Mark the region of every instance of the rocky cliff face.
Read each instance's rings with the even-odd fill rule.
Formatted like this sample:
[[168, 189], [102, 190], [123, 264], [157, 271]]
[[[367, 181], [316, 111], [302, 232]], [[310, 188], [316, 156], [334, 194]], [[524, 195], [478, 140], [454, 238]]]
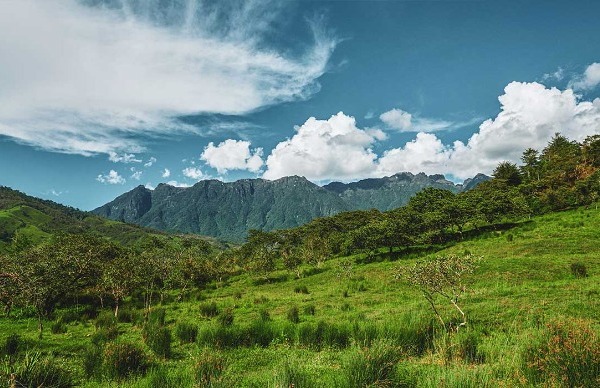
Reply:
[[458, 192], [490, 178], [481, 175], [457, 185], [449, 181], [442, 175], [400, 173], [390, 177], [363, 180], [347, 184], [336, 182], [320, 187], [302, 177], [294, 176], [271, 181], [260, 179], [247, 179], [226, 183], [216, 180], [201, 181], [189, 188], [181, 188], [160, 184], [153, 191], [140, 186], [97, 209], [93, 213], [109, 218], [163, 230], [201, 234], [233, 241], [241, 241], [249, 229], [271, 230], [289, 228], [301, 225], [318, 217], [329, 216], [343, 211], [375, 208], [383, 211], [392, 209], [406, 204], [411, 196], [426, 187], [435, 187]]

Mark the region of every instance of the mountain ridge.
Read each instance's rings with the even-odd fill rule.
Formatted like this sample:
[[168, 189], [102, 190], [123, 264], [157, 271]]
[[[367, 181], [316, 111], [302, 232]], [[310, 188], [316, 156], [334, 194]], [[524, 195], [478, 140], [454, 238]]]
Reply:
[[203, 180], [187, 188], [176, 187], [162, 183], [152, 190], [140, 185], [91, 212], [115, 220], [172, 232], [193, 233], [211, 236], [233, 241], [242, 241], [249, 229], [270, 230], [297, 227], [319, 217], [330, 216], [344, 211], [374, 209], [384, 211], [403, 206], [412, 195], [427, 187], [447, 189], [456, 193], [464, 190], [468, 184], [470, 188], [489, 178], [481, 174], [461, 184], [455, 184], [439, 174], [431, 175], [404, 172], [382, 178], [371, 178], [349, 183], [333, 182], [321, 187], [301, 176], [290, 176], [271, 181], [260, 178], [223, 182], [215, 179]]

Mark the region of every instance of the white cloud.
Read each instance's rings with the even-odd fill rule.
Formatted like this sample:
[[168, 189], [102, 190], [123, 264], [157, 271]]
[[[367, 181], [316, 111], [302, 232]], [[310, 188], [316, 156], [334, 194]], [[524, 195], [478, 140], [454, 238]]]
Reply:
[[199, 180], [204, 176], [203, 172], [198, 168], [190, 167], [186, 167], [182, 172], [184, 176], [190, 178], [190, 179]]
[[314, 42], [305, 42], [306, 51], [298, 56], [278, 51], [268, 44], [287, 3], [274, 0], [224, 2], [183, 0], [149, 1], [5, 0], [0, 13], [0, 86], [0, 133], [23, 143], [54, 151], [87, 155], [102, 153], [136, 153], [144, 150], [143, 137], [154, 137], [199, 129], [182, 123], [177, 117], [190, 114], [217, 113], [231, 115], [244, 114], [269, 105], [308, 97], [319, 89], [317, 80], [325, 71], [331, 54], [337, 43], [315, 23], [311, 24], [314, 34]]
[[171, 173], [171, 171], [167, 168], [165, 168], [162, 173], [161, 175], [163, 178], [167, 178], [170, 177]]
[[176, 187], [180, 187], [184, 188], [191, 187], [191, 185], [187, 183], [184, 183], [173, 180], [166, 182], [167, 186], [168, 185]]
[[120, 155], [115, 152], [110, 151], [108, 154], [109, 155], [109, 159], [111, 162], [118, 163], [118, 162], [125, 163], [140, 163], [141, 161], [140, 159], [136, 159], [136, 155], [134, 154], [130, 154], [124, 153]]
[[110, 170], [108, 174], [104, 175], [100, 174], [97, 176], [96, 180], [102, 183], [109, 184], [123, 184], [127, 181], [126, 180], [114, 170]]
[[155, 162], [156, 164], [157, 159], [154, 157], [150, 157], [150, 158], [144, 165], [144, 167], [151, 167]]
[[459, 122], [455, 122], [444, 120], [418, 117], [410, 113], [399, 109], [395, 108], [391, 110], [383, 113], [379, 117], [382, 122], [388, 127], [403, 132], [433, 132], [447, 130], [452, 130], [475, 124], [481, 119], [477, 118]]
[[153, 190], [155, 189], [155, 185], [154, 187], [151, 182], [147, 182], [144, 186], [146, 189]]
[[257, 173], [264, 164], [262, 158], [263, 152], [262, 148], [250, 149], [250, 141], [228, 139], [215, 146], [212, 141], [205, 148], [199, 159], [204, 161], [210, 166], [216, 169], [219, 174], [223, 174], [230, 170], [246, 170]]
[[267, 169], [263, 176], [267, 179], [275, 179], [290, 175], [299, 175], [317, 181], [333, 179], [349, 180], [371, 175], [375, 169], [376, 154], [370, 148], [381, 135], [381, 131], [368, 132], [357, 127], [355, 119], [340, 112], [327, 120], [319, 120], [313, 117], [309, 118], [304, 124], [296, 129], [296, 134], [290, 139], [279, 143], [269, 156], [266, 163]]
[[551, 73], [547, 73], [543, 75], [542, 79], [543, 81], [554, 80], [559, 81], [563, 80], [565, 76], [565, 72], [563, 68], [559, 67], [555, 72]]
[[380, 120], [391, 128], [396, 129], [402, 131], [407, 131], [411, 129], [412, 125], [412, 114], [409, 113], [400, 109], [393, 109], [383, 113], [379, 116]]
[[557, 131], [570, 139], [581, 141], [588, 135], [600, 134], [600, 98], [590, 101], [581, 101], [572, 89], [548, 88], [539, 83], [510, 82], [500, 97], [501, 111], [495, 118], [484, 121], [467, 142], [457, 141], [446, 145], [433, 133], [419, 132], [413, 140], [400, 147], [386, 150], [379, 157], [370, 148], [379, 139], [367, 130], [358, 128], [353, 117], [339, 113], [328, 120], [308, 119], [292, 138], [278, 144], [267, 159], [267, 169], [263, 178], [274, 179], [288, 175], [302, 175], [315, 181], [332, 180], [349, 180], [361, 178], [387, 176], [404, 171], [433, 174], [450, 174], [459, 179], [471, 177], [480, 172], [490, 174], [498, 163], [506, 160], [519, 163], [523, 151], [527, 148], [543, 149]]
[[139, 181], [141, 178], [143, 172], [141, 171], [135, 171], [131, 176], [132, 179], [137, 180]]
[[588, 90], [593, 89], [600, 84], [600, 63], [593, 63], [587, 67], [583, 75], [570, 83], [570, 87], [571, 87], [575, 90]]
[[465, 143], [458, 141], [445, 147], [436, 136], [431, 134], [419, 134], [415, 140], [400, 148], [386, 151], [379, 161], [378, 176], [394, 173], [404, 169], [414, 172], [445, 173], [463, 179], [474, 175], [479, 172], [491, 173], [498, 163], [505, 160], [519, 163], [523, 151], [530, 147], [537, 149], [543, 149], [555, 133], [560, 132], [568, 138], [579, 141], [589, 135], [600, 134], [600, 98], [593, 101], [579, 101], [571, 88], [563, 91], [556, 88], [548, 88], [538, 83], [529, 83], [513, 82], [505, 87], [505, 94], [499, 97], [501, 111], [496, 118], [484, 121], [477, 132]]

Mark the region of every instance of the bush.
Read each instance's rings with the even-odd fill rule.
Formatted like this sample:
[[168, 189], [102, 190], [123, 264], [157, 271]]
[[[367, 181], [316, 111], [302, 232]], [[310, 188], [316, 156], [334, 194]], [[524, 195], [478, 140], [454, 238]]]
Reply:
[[270, 321], [271, 319], [270, 314], [265, 308], [259, 310], [259, 316], [262, 321]]
[[61, 319], [59, 319], [52, 323], [50, 330], [51, 329], [51, 334], [63, 334], [67, 332], [67, 326], [63, 323]]
[[171, 355], [171, 345], [172, 339], [170, 330], [167, 328], [162, 326], [152, 325], [148, 324], [145, 328], [144, 333], [144, 339], [148, 347], [157, 355], [168, 359]]
[[287, 318], [290, 322], [295, 323], [300, 323], [299, 310], [297, 306], [293, 306], [288, 310], [287, 314]]
[[308, 294], [309, 294], [309, 291], [306, 285], [302, 285], [304, 286], [295, 286], [294, 291], [295, 293]]
[[118, 330], [116, 326], [112, 327], [99, 329], [91, 336], [91, 343], [97, 346], [100, 346], [108, 342], [117, 338], [118, 336]]
[[104, 366], [108, 376], [112, 378], [122, 379], [134, 375], [144, 374], [147, 370], [150, 364], [149, 360], [143, 349], [134, 344], [125, 342], [121, 342], [117, 343], [112, 343], [108, 344], [104, 352]]
[[304, 314], [309, 315], [315, 315], [316, 310], [315, 306], [311, 304], [304, 307]]
[[226, 368], [226, 359], [216, 352], [207, 350], [204, 350], [199, 357], [195, 359], [194, 366], [194, 374], [196, 382], [200, 387], [207, 387], [214, 386], [222, 381], [223, 372]]
[[139, 311], [132, 308], [124, 308], [119, 310], [118, 319], [119, 322], [126, 323], [137, 323], [142, 321], [142, 317]]
[[96, 378], [100, 376], [101, 372], [101, 368], [103, 360], [103, 355], [102, 348], [98, 346], [89, 346], [84, 350], [82, 364], [85, 377], [88, 379], [95, 377]]
[[184, 371], [170, 369], [167, 367], [161, 366], [163, 367], [153, 368], [148, 373], [146, 386], [149, 388], [173, 388], [192, 387], [193, 383], [190, 378]]
[[463, 360], [468, 363], [481, 363], [485, 361], [485, 357], [483, 353], [479, 350], [480, 338], [481, 334], [473, 331], [467, 331], [458, 334], [458, 347], [457, 355]]
[[400, 348], [392, 345], [386, 342], [376, 342], [369, 348], [360, 349], [356, 351], [351, 355], [346, 364], [344, 370], [349, 388], [350, 387], [383, 386], [393, 386], [393, 379], [396, 365], [400, 359], [401, 355]]
[[274, 387], [297, 387], [302, 388], [318, 386], [312, 382], [310, 376], [298, 361], [292, 361], [287, 359], [281, 367], [277, 368], [274, 379]]
[[153, 308], [150, 312], [148, 318], [148, 323], [153, 326], [164, 326], [165, 324], [166, 314], [166, 310], [163, 308]]
[[559, 386], [574, 387], [588, 387], [599, 386], [600, 380], [600, 338], [588, 322], [581, 320], [576, 320], [568, 322], [562, 322], [558, 321], [548, 324], [546, 330], [538, 340], [526, 350], [523, 358], [525, 363], [524, 369], [530, 382], [537, 385]]
[[1, 349], [2, 354], [12, 357], [17, 355], [19, 351], [23, 344], [20, 334], [13, 333], [8, 336], [5, 341]]
[[242, 295], [243, 296], [241, 291], [237, 291], [233, 294], [233, 298], [236, 299], [242, 299]]
[[234, 314], [232, 309], [231, 308], [227, 308], [219, 315], [217, 319], [220, 325], [225, 327], [230, 326], [233, 324], [234, 320]]
[[584, 278], [588, 276], [587, 270], [586, 266], [582, 263], [578, 262], [574, 263], [572, 263], [570, 267], [571, 271], [571, 272], [575, 278]]
[[301, 345], [310, 347], [319, 351], [324, 346], [339, 348], [344, 348], [348, 346], [350, 342], [350, 331], [348, 327], [344, 325], [337, 325], [328, 323], [320, 320], [317, 324], [305, 323], [298, 327], [298, 343]]
[[252, 323], [248, 328], [247, 337], [250, 340], [248, 346], [256, 345], [263, 347], [268, 347], [276, 336], [276, 333], [273, 325], [270, 321], [261, 319]]
[[71, 374], [67, 369], [52, 358], [42, 357], [40, 352], [34, 353], [27, 353], [21, 362], [15, 366], [12, 372], [20, 386], [29, 387], [46, 387], [65, 388], [74, 386], [73, 378]]
[[192, 323], [181, 322], [177, 324], [175, 331], [177, 337], [181, 343], [191, 343], [196, 342], [197, 337], [198, 333], [198, 327]]
[[208, 303], [204, 303], [200, 304], [200, 312], [201, 316], [209, 318], [218, 316], [219, 314], [219, 310], [216, 303], [215, 302], [212, 302]]
[[95, 324], [96, 329], [108, 328], [112, 328], [117, 326], [117, 321], [115, 317], [113, 312], [109, 310], [102, 310], [98, 315], [96, 319]]

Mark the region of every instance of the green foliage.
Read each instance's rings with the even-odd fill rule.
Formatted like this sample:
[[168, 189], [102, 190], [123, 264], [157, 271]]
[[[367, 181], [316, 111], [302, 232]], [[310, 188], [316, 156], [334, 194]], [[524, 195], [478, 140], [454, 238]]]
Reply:
[[103, 359], [103, 348], [99, 346], [92, 345], [85, 348], [83, 352], [82, 359], [82, 365], [84, 374], [87, 379], [91, 379], [93, 378], [98, 379], [101, 375], [102, 371]]
[[16, 333], [11, 333], [13, 334], [8, 335], [5, 340], [0, 350], [2, 354], [7, 356], [12, 357], [16, 356], [22, 348], [24, 344], [22, 339], [20, 335]]
[[221, 326], [225, 326], [224, 327], [233, 325], [234, 320], [234, 316], [233, 309], [231, 308], [227, 308], [221, 312], [217, 318], [217, 320]]
[[530, 381], [535, 384], [545, 383], [551, 386], [584, 387], [598, 386], [600, 382], [600, 339], [595, 331], [588, 322], [580, 320], [572, 320], [568, 321], [554, 321], [549, 323], [539, 339], [526, 350], [524, 356], [524, 368]]
[[181, 343], [192, 343], [196, 341], [198, 334], [198, 326], [194, 324], [186, 322], [181, 322], [176, 325], [175, 333], [177, 337]]
[[141, 348], [133, 343], [125, 342], [108, 343], [104, 351], [104, 369], [109, 377], [117, 379], [123, 379], [133, 375], [138, 375], [145, 374], [150, 365], [149, 358]]
[[147, 388], [153, 388], [157, 387], [164, 388], [173, 388], [194, 387], [193, 380], [185, 371], [170, 368], [166, 366], [162, 366], [158, 367], [154, 367], [150, 369], [145, 380]]
[[577, 262], [576, 263], [572, 263], [570, 266], [571, 273], [572, 273], [574, 277], [579, 278], [584, 278], [588, 276], [587, 269], [587, 268], [584, 263]]
[[301, 286], [298, 285], [294, 287], [294, 292], [297, 293], [305, 294], [309, 294], [309, 293], [308, 289], [306, 285], [303, 285]]
[[227, 360], [217, 352], [206, 349], [204, 349], [199, 356], [194, 359], [194, 374], [196, 383], [201, 387], [211, 387], [215, 386], [221, 382], [223, 378], [223, 375], [227, 367]]
[[289, 308], [287, 312], [287, 320], [293, 323], [299, 323], [300, 321], [299, 310], [297, 306], [293, 306]]
[[395, 368], [402, 355], [401, 349], [384, 341], [378, 341], [370, 347], [359, 349], [355, 349], [350, 355], [344, 367], [344, 373], [347, 379], [348, 387], [356, 388], [370, 386], [393, 386], [394, 382]]
[[52, 323], [51, 328], [51, 333], [54, 334], [63, 334], [67, 332], [67, 327], [65, 323], [60, 319], [59, 319]]
[[303, 388], [318, 387], [319, 385], [314, 382], [310, 375], [301, 364], [301, 363], [296, 360], [292, 360], [288, 358], [276, 370], [273, 383], [275, 387], [292, 387]]
[[144, 329], [144, 335], [143, 335], [145, 342], [150, 349], [157, 355], [164, 358], [170, 358], [172, 351], [172, 338], [170, 329], [166, 327], [154, 324], [147, 324]]
[[207, 317], [210, 318], [219, 315], [219, 310], [217, 306], [216, 302], [212, 301], [214, 302], [204, 303], [200, 304], [199, 309], [200, 309], [200, 313], [203, 317]]
[[43, 356], [40, 352], [27, 352], [19, 362], [9, 366], [6, 376], [0, 376], [9, 381], [13, 379], [16, 386], [33, 387], [45, 387], [68, 388], [75, 386], [72, 373], [62, 364], [53, 358]]

